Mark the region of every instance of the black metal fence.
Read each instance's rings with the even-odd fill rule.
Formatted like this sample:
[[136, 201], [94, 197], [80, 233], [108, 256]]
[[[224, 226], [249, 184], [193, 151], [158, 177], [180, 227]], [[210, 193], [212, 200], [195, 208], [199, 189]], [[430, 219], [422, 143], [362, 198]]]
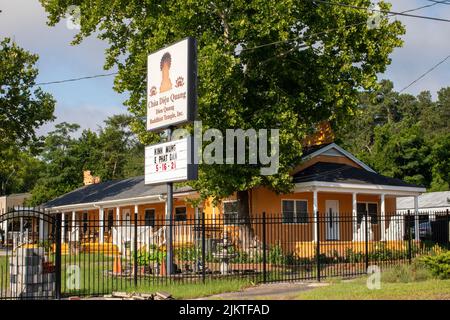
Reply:
[[[28, 246], [34, 248], [43, 247], [44, 262], [53, 267], [55, 274], [54, 297], [73, 295], [95, 295], [108, 294], [114, 291], [154, 291], [164, 285], [213, 281], [243, 281], [262, 282], [312, 280], [338, 276], [348, 277], [367, 273], [368, 267], [374, 265], [385, 268], [395, 264], [411, 262], [418, 255], [436, 253], [449, 248], [449, 232], [450, 216], [448, 211], [422, 213], [416, 216], [411, 212], [380, 215], [341, 213], [323, 213], [298, 215], [262, 213], [249, 219], [215, 218], [203, 215], [195, 220], [182, 217], [181, 221], [171, 221], [164, 219], [140, 219], [137, 213], [128, 219], [107, 221], [80, 216], [61, 222], [61, 217], [50, 218], [39, 224], [46, 232], [40, 232], [38, 237], [28, 237], [28, 242], [14, 245], [7, 240], [3, 242], [7, 255], [1, 265], [8, 263], [17, 256], [18, 248]], [[2, 297], [16, 297], [10, 290], [12, 276], [0, 268]], [[18, 217], [11, 216], [12, 221]]]

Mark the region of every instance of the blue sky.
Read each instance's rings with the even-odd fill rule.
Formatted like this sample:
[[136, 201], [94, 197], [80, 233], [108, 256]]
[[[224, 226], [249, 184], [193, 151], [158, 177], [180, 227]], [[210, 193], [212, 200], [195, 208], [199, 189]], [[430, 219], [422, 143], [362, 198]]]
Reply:
[[[0, 38], [11, 37], [22, 47], [40, 56], [38, 67], [40, 71], [38, 82], [43, 82], [106, 73], [103, 67], [106, 44], [92, 36], [80, 45], [71, 47], [70, 43], [77, 30], [70, 30], [64, 21], [53, 28], [46, 25], [46, 15], [37, 0], [0, 0]], [[450, 23], [403, 17], [397, 17], [406, 25], [407, 33], [403, 38], [405, 42], [403, 48], [397, 48], [392, 55], [392, 63], [380, 78], [391, 79], [395, 85], [395, 89], [400, 90], [450, 53]], [[125, 97], [113, 91], [113, 77], [92, 79], [70, 83], [44, 86], [45, 90], [53, 94], [57, 101], [55, 113], [57, 120], [42, 127], [38, 132], [45, 133], [52, 129], [55, 123], [64, 121], [80, 123], [81, 127], [95, 129], [110, 115], [127, 112], [122, 103]], [[450, 86], [450, 59], [447, 62], [405, 92], [416, 94], [423, 90], [430, 90], [434, 95], [440, 87]], [[450, 19], [450, 6], [442, 4], [414, 12], [416, 14]], [[426, 0], [391, 0], [393, 11], [401, 11], [432, 3]]]

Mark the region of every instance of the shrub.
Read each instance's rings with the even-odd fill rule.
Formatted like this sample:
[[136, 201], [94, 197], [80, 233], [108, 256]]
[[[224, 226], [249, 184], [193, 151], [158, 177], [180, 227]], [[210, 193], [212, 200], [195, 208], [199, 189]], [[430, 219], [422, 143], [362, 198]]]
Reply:
[[181, 248], [175, 249], [175, 255], [178, 260], [187, 261], [196, 261], [200, 259], [201, 257], [201, 251], [199, 248], [193, 247], [190, 247], [186, 248]]
[[435, 277], [442, 279], [446, 279], [450, 278], [450, 251], [446, 251], [441, 253], [433, 255], [429, 255], [419, 258], [419, 262], [421, 263], [429, 269]]
[[410, 265], [408, 264], [404, 264], [396, 265], [390, 268], [382, 273], [382, 281], [393, 283], [399, 283], [397, 282], [405, 283], [417, 281], [423, 281], [432, 278], [431, 272], [425, 267], [421, 264], [416, 262]]
[[166, 256], [166, 253], [163, 251], [151, 248], [148, 249], [150, 250], [138, 250], [137, 259], [137, 264], [141, 266], [145, 266], [150, 264], [150, 262], [155, 262], [162, 263]]
[[347, 250], [346, 248], [345, 257], [347, 262], [351, 263], [355, 263], [364, 261], [364, 254], [359, 252], [354, 252], [353, 249], [349, 248]]
[[274, 264], [283, 264], [285, 261], [282, 249], [280, 245], [278, 244], [276, 245], [271, 247], [268, 254], [268, 262]]

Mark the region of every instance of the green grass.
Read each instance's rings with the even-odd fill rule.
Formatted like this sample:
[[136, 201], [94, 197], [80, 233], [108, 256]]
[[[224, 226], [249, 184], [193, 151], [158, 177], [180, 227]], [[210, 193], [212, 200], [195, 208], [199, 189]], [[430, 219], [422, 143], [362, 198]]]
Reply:
[[381, 288], [372, 290], [368, 289], [366, 284], [367, 277], [345, 281], [339, 280], [331, 282], [329, 286], [316, 288], [299, 294], [297, 298], [303, 300], [369, 300], [408, 300], [415, 299], [419, 300], [432, 299], [450, 299], [450, 280], [442, 280], [430, 279], [422, 281], [408, 282], [381, 282]]
[[[96, 295], [109, 294], [115, 291], [154, 293], [157, 291], [165, 291], [170, 293], [177, 299], [200, 297], [224, 292], [237, 291], [252, 284], [251, 279], [247, 278], [209, 279], [203, 284], [201, 278], [187, 279], [181, 280], [164, 278], [148, 275], [144, 277], [138, 277], [138, 285], [134, 286], [134, 281], [132, 276], [124, 277], [117, 277], [106, 273], [112, 270], [113, 266], [113, 257], [96, 253], [82, 253], [69, 258], [62, 256], [62, 293], [65, 295]], [[80, 274], [79, 289], [74, 290], [69, 288], [65, 279], [69, 279], [68, 268], [71, 265], [78, 265]], [[122, 258], [122, 268], [124, 272], [127, 261]]]

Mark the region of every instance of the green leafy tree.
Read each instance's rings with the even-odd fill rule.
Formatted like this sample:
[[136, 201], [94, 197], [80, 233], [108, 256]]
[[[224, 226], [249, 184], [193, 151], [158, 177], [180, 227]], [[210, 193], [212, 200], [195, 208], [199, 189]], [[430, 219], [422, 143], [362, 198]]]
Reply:
[[9, 39], [6, 38], [0, 41], [0, 155], [0, 183], [1, 187], [0, 194], [21, 188], [12, 184], [15, 180], [14, 176], [20, 169], [24, 152], [35, 152], [40, 140], [36, 133], [36, 129], [46, 122], [53, 119], [55, 101], [50, 94], [42, 91], [39, 87], [35, 87], [35, 80], [39, 72], [35, 65], [39, 57], [30, 53], [19, 47]]
[[65, 123], [57, 124], [54, 131], [50, 132], [46, 138], [42, 153], [40, 155], [44, 164], [37, 182], [32, 190], [31, 204], [35, 205], [43, 203], [83, 185], [83, 170], [91, 170], [93, 175], [98, 175], [103, 180], [126, 178], [143, 174], [143, 147], [129, 128], [131, 116], [127, 115], [115, 115], [105, 120], [105, 126], [96, 132], [89, 130], [84, 130], [78, 138], [73, 137], [79, 129], [79, 125]]
[[71, 136], [79, 129], [79, 125], [64, 122], [59, 124], [55, 125], [55, 130], [49, 133], [46, 138], [41, 156], [45, 164], [45, 167], [32, 191], [32, 197], [28, 203], [32, 205], [38, 205], [44, 203], [49, 200], [71, 191], [75, 188], [80, 186], [82, 182], [82, 164], [79, 158], [73, 153], [77, 140]]
[[114, 179], [128, 177], [135, 175], [142, 175], [144, 163], [144, 147], [137, 139], [136, 135], [131, 131], [130, 126], [133, 118], [129, 115], [116, 115], [105, 120], [105, 127], [100, 129], [99, 133], [100, 155], [100, 160], [97, 164], [97, 173], [104, 179]]
[[449, 190], [448, 167], [448, 152], [450, 120], [450, 88], [442, 88], [438, 93], [438, 101], [433, 101], [431, 93], [425, 90], [415, 97], [409, 94], [400, 94], [394, 91], [392, 82], [384, 80], [380, 82], [380, 89], [372, 92], [360, 92], [360, 105], [353, 121], [347, 123], [337, 130], [338, 141], [345, 147], [382, 174], [425, 186], [431, 191]]
[[370, 158], [369, 165], [373, 166], [382, 174], [393, 177], [402, 179], [410, 183], [421, 185], [428, 185], [431, 178], [429, 167], [429, 161], [430, 147], [425, 142], [422, 130], [418, 125], [406, 126], [390, 124], [375, 129], [375, 143], [373, 149], [373, 157]]
[[431, 154], [432, 172], [432, 179], [430, 187], [430, 191], [443, 191], [450, 190], [450, 132], [437, 138], [435, 143], [432, 148]]
[[[276, 128], [280, 130], [280, 170], [275, 176], [261, 176], [258, 167], [250, 165], [200, 165], [199, 180], [191, 183], [204, 197], [211, 196], [217, 199], [231, 194], [237, 190], [240, 201], [239, 210], [242, 215], [248, 215], [247, 190], [257, 185], [264, 185], [277, 192], [288, 192], [292, 186], [289, 172], [301, 159], [301, 142], [310, 127], [319, 121], [329, 119], [339, 124], [352, 114], [358, 102], [358, 88], [371, 89], [377, 86], [376, 74], [383, 72], [390, 61], [389, 54], [402, 43], [399, 36], [405, 32], [400, 22], [383, 20], [379, 28], [371, 29], [367, 28], [368, 11], [303, 1], [282, 0], [278, 1], [254, 0], [213, 1], [207, 0], [174, 0], [159, 2], [147, 0], [99, 0], [94, 2], [86, 0], [69, 1], [53, 0], [40, 0], [49, 15], [49, 24], [54, 25], [64, 18], [69, 5], [79, 5], [81, 13], [81, 29], [74, 40], [75, 45], [94, 33], [109, 43], [105, 59], [105, 68], [117, 67], [119, 72], [115, 80], [115, 89], [119, 92], [129, 92], [129, 99], [124, 103], [135, 117], [132, 127], [144, 144], [157, 142], [159, 138], [146, 132], [143, 118], [146, 113], [146, 64], [147, 54], [190, 35], [198, 40], [199, 78], [199, 117], [203, 122], [204, 129], [215, 128], [223, 131], [228, 128]], [[369, 6], [369, 0], [345, 1], [360, 6]], [[380, 3], [381, 8], [388, 9], [389, 3]]]

